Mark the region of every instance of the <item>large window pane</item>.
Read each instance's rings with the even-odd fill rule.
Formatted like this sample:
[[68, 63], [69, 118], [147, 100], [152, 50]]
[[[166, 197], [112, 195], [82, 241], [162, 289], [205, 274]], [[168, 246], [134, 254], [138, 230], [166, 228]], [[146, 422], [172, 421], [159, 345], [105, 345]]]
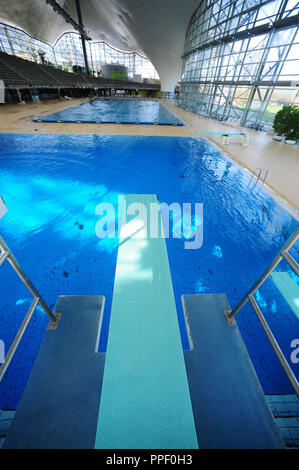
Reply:
[[[262, 122], [271, 127], [276, 112], [285, 104], [297, 103], [298, 98], [295, 84], [299, 79], [299, 38], [298, 27], [290, 26], [283, 29], [278, 29], [275, 22], [287, 16], [292, 17], [298, 13], [298, 3], [294, 0], [270, 0], [266, 3], [255, 0], [239, 0], [233, 3], [225, 0], [203, 0], [193, 17], [201, 26], [196, 36], [192, 36], [192, 48], [205, 45], [205, 49], [199, 54], [189, 49], [192, 21], [186, 34], [185, 53], [189, 52], [184, 60], [181, 78], [181, 86], [180, 101], [183, 106], [188, 102], [201, 113], [226, 119], [230, 116], [238, 119], [241, 124], [247, 125], [253, 122]], [[192, 76], [195, 81], [202, 82], [207, 81], [217, 83], [217, 91], [206, 88], [201, 89], [200, 94], [187, 84], [183, 85], [188, 76]], [[254, 27], [265, 24], [275, 26], [262, 34], [251, 31]], [[235, 32], [248, 30], [248, 37], [240, 39], [233, 37]], [[212, 47], [207, 44], [213, 38], [223, 38], [219, 45]], [[289, 87], [286, 91], [285, 84], [289, 82]]]
[[[59, 38], [54, 47], [44, 42], [31, 37], [23, 31], [0, 22], [0, 50], [7, 53], [17, 55], [25, 59], [34, 61], [40, 63], [45, 63], [62, 67], [71, 72], [73, 65], [84, 67], [85, 65], [80, 35], [77, 33], [66, 33]], [[107, 44], [103, 42], [86, 42], [88, 60], [90, 69], [96, 73], [100, 71], [102, 65], [114, 63], [115, 64], [125, 65], [128, 69], [129, 76], [133, 77], [134, 74], [140, 74], [143, 78], [152, 79], [159, 79], [157, 72], [152, 64], [147, 58], [135, 53], [123, 52], [111, 47]]]

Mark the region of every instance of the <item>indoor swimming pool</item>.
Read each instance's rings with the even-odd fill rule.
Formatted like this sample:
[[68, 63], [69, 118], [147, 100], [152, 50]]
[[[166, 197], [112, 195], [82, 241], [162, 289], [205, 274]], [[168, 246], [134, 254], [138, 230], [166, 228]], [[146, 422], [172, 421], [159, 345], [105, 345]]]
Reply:
[[158, 101], [137, 98], [133, 99], [111, 99], [103, 98], [88, 101], [75, 106], [70, 107], [49, 115], [43, 116], [37, 119], [31, 120], [34, 122], [50, 122], [75, 123], [79, 122], [86, 123], [140, 124], [146, 125], [147, 124], [167, 125], [184, 126], [183, 122], [178, 119], [174, 114], [167, 109]]
[[[113, 203], [117, 215], [118, 197], [128, 193], [157, 194], [160, 202], [170, 203], [203, 203], [203, 246], [197, 250], [185, 250], [184, 239], [170, 238], [166, 240], [183, 348], [189, 348], [181, 299], [182, 294], [209, 293], [226, 293], [233, 308], [264, 270], [298, 223], [291, 214], [259, 186], [254, 186], [250, 176], [205, 140], [200, 138], [100, 135], [14, 134], [0, 134], [0, 188], [9, 212], [0, 220], [1, 234], [30, 278], [50, 306], [54, 308], [59, 295], [104, 295], [106, 300], [99, 351], [106, 349], [118, 244], [118, 239], [98, 239], [94, 230], [99, 217], [95, 214], [95, 207], [102, 202]], [[259, 323], [251, 306], [247, 304], [238, 315], [236, 319], [256, 371], [266, 394], [292, 393], [292, 389]], [[0, 387], [0, 409], [14, 409], [19, 401], [48, 322], [42, 310], [38, 308], [4, 380]], [[298, 319], [269, 278], [257, 293], [256, 298], [285, 356], [290, 359], [292, 339], [299, 337]], [[5, 263], [1, 268], [0, 335], [8, 349], [31, 302], [28, 292], [9, 265]], [[79, 118], [87, 107], [94, 116], [100, 116], [97, 101], [55, 114]], [[277, 269], [287, 273], [298, 285], [298, 280], [284, 260]], [[298, 262], [299, 256], [298, 243], [289, 251]], [[292, 365], [295, 375], [299, 376], [299, 364]], [[219, 367], [221, 367], [221, 350], [219, 350]]]

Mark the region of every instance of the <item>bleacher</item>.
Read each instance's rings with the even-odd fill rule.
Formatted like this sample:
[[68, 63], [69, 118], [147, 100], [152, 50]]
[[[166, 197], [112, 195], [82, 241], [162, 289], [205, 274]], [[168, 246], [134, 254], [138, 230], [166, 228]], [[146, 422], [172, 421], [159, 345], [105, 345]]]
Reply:
[[0, 79], [2, 79], [7, 87], [15, 88], [18, 87], [22, 87], [28, 85], [28, 81], [22, 76], [20, 75], [12, 69], [6, 63], [1, 60], [2, 58], [2, 53], [0, 53]]
[[96, 86], [100, 88], [117, 88], [147, 90], [159, 90], [160, 86], [156, 84], [144, 83], [139, 83], [128, 81], [107, 79], [90, 76], [80, 73], [72, 73], [64, 71], [53, 66], [42, 64], [38, 64], [0, 51], [0, 77], [4, 82], [5, 86], [10, 89], [23, 88], [75, 88], [79, 87], [92, 88]]
[[70, 88], [80, 86], [87, 86], [88, 84], [84, 77], [79, 74], [71, 73], [64, 71], [53, 66], [45, 65], [40, 65], [41, 68], [61, 86], [70, 87]]
[[1, 68], [6, 70], [5, 75], [0, 74], [0, 78], [4, 80], [5, 85], [10, 87], [16, 84], [14, 83], [17, 79], [22, 78], [22, 85], [30, 87], [47, 87], [56, 86], [60, 84], [44, 70], [40, 65], [30, 61], [25, 60], [16, 56], [7, 54], [0, 52], [0, 58]]

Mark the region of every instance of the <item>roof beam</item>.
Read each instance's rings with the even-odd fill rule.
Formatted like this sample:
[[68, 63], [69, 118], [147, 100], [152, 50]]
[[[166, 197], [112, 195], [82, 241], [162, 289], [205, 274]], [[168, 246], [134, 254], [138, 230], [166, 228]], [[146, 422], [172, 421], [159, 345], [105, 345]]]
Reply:
[[46, 3], [52, 6], [53, 10], [56, 12], [65, 19], [66, 22], [71, 24], [75, 30], [76, 30], [87, 40], [91, 40], [91, 39], [88, 34], [84, 28], [83, 24], [81, 25], [71, 18], [69, 14], [54, 0], [46, 0]]

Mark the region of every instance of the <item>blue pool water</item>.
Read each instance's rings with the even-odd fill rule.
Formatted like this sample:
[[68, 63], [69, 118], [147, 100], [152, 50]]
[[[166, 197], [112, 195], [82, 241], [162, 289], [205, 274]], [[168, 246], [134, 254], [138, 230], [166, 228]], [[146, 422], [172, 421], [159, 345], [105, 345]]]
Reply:
[[183, 126], [184, 124], [172, 113], [162, 105], [159, 101], [136, 99], [95, 99], [60, 111], [37, 119], [33, 119], [33, 122], [69, 122], [74, 123], [78, 122], [89, 123], [104, 123], [137, 124], [150, 124]]
[[[158, 193], [159, 201], [168, 203], [203, 202], [203, 246], [197, 250], [184, 250], [184, 239], [170, 238], [166, 240], [183, 346], [188, 349], [188, 343], [180, 298], [182, 294], [203, 293], [226, 293], [231, 306], [235, 305], [261, 273], [296, 226], [296, 220], [261, 189], [249, 186], [250, 177], [205, 140], [198, 138], [136, 136], [0, 134], [1, 192], [9, 211], [0, 222], [0, 232], [49, 305], [53, 308], [59, 295], [90, 295], [103, 294], [106, 298], [105, 313], [100, 345], [102, 351], [106, 346], [118, 246], [118, 239], [98, 239], [95, 234], [95, 226], [100, 217], [95, 215], [95, 207], [101, 202], [113, 202], [117, 214], [118, 196], [127, 193]], [[265, 393], [288, 393], [292, 390], [250, 305], [246, 305], [236, 319]], [[16, 408], [47, 325], [47, 319], [39, 307], [36, 312], [24, 339], [0, 389], [0, 408]], [[8, 349], [30, 303], [30, 296], [9, 265], [5, 263], [1, 268], [0, 335]], [[275, 288], [272, 280], [268, 279], [257, 295], [261, 307], [285, 355], [289, 358], [291, 340], [299, 337], [298, 320]], [[298, 261], [298, 245], [290, 251]], [[278, 269], [292, 273], [282, 262]], [[298, 364], [292, 367], [298, 377]], [[221, 351], [219, 351], [219, 365], [221, 368]]]

